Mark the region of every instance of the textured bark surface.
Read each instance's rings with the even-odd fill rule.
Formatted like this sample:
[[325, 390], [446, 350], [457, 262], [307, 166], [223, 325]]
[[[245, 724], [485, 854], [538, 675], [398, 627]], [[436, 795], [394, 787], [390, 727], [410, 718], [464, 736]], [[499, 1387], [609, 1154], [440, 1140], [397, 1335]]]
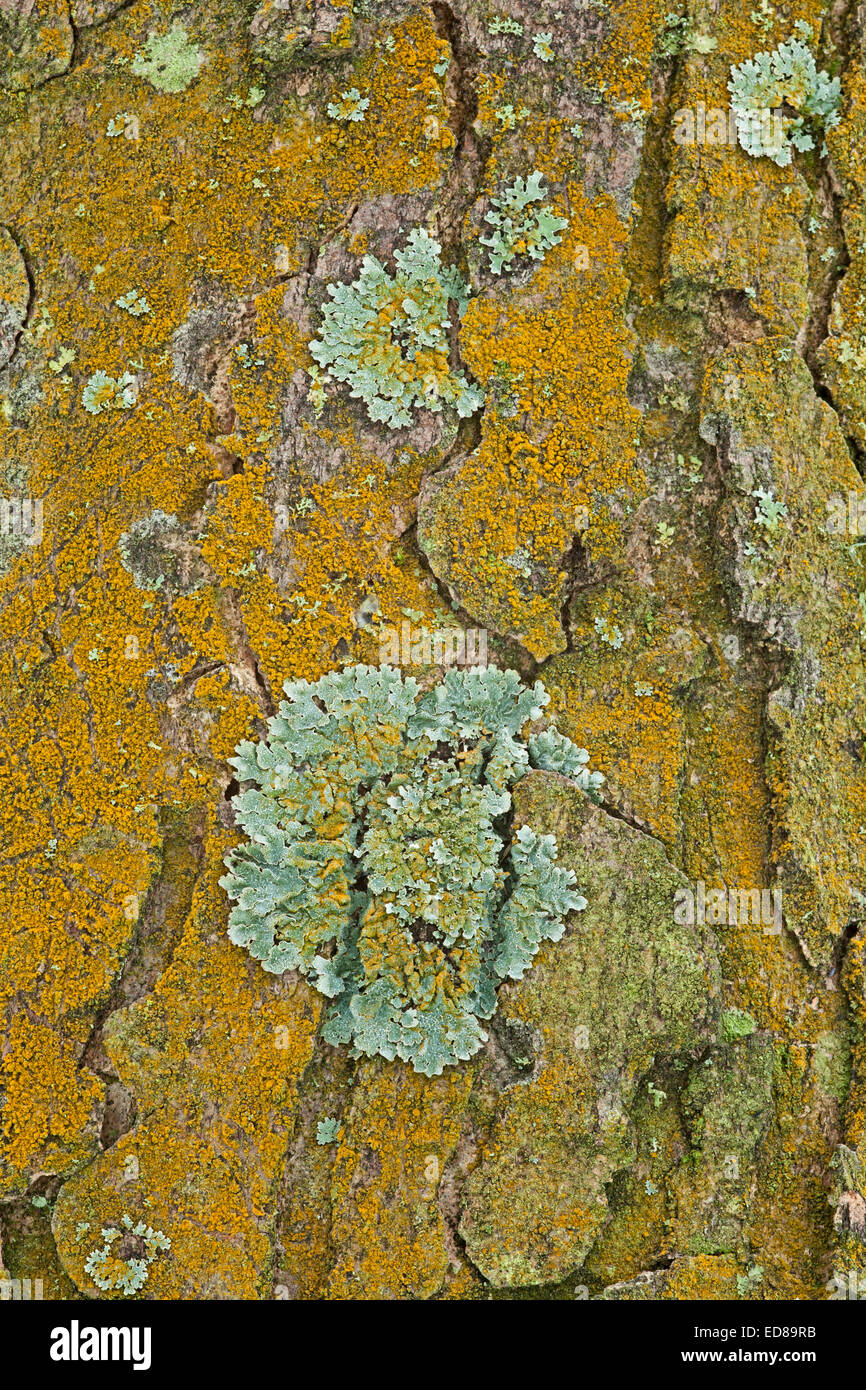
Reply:
[[[0, 0], [0, 585], [4, 788], [0, 900], [0, 1272], [44, 1280], [46, 1298], [104, 1297], [84, 1265], [102, 1230], [129, 1214], [171, 1237], [140, 1296], [164, 1299], [821, 1299], [866, 1273], [866, 570], [866, 36], [856, 2], [689, 0], [673, 43], [667, 0], [264, 0], [130, 0]], [[380, 658], [381, 631], [408, 623], [415, 634], [456, 625], [485, 631], [490, 661], [545, 683], [557, 723], [606, 776], [599, 806], [555, 773], [531, 772], [516, 790], [516, 819], [552, 832], [589, 905], [521, 980], [504, 985], [481, 1053], [431, 1079], [383, 1058], [356, 1060], [321, 1040], [323, 1001], [298, 974], [269, 975], [228, 939], [223, 857], [235, 843], [231, 757], [240, 738], [261, 737], [286, 681]], [[419, 409], [411, 428], [388, 429], [334, 383], [317, 414], [307, 375], [329, 285], [356, 279], [366, 253], [389, 265], [412, 227], [425, 226], [473, 288], [450, 362], [486, 393], [471, 418]], [[700, 113], [727, 108], [730, 67], [788, 38], [798, 20], [811, 24], [818, 65], [841, 77], [840, 123], [786, 168], [709, 138]], [[568, 226], [544, 259], [496, 276], [482, 242], [493, 196], [536, 169]], [[140, 75], [149, 41], [181, 26], [200, 59], [186, 84]], [[97, 372], [134, 383], [130, 408], [84, 409], [84, 390]], [[332, 120], [326, 107], [354, 87], [370, 99], [362, 122]], [[402, 659], [423, 682], [439, 675], [419, 645]], [[696, 113], [695, 141], [673, 138], [682, 111]], [[757, 492], [785, 508], [769, 525]]]

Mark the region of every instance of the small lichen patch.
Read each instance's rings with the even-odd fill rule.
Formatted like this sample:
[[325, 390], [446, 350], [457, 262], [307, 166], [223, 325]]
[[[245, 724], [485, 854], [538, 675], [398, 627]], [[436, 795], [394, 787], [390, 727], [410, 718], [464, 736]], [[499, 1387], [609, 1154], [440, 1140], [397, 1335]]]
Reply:
[[103, 370], [98, 370], [88, 380], [82, 392], [82, 405], [89, 414], [96, 415], [110, 409], [131, 409], [136, 403], [137, 398], [135, 377], [127, 372], [117, 379], [107, 375]]
[[146, 298], [133, 288], [120, 296], [115, 301], [116, 306], [126, 311], [134, 317], [141, 317], [151, 312], [151, 307]]
[[[331, 301], [324, 305], [320, 337], [310, 344], [311, 354], [330, 377], [351, 384], [351, 395], [364, 401], [371, 419], [394, 429], [412, 424], [414, 407], [440, 412], [445, 404], [453, 407], [461, 417], [470, 416], [483, 402], [483, 393], [450, 367], [447, 331], [450, 326], [449, 301], [454, 300], [461, 318], [468, 302], [468, 290], [456, 269], [441, 266], [439, 245], [424, 229], [416, 228], [409, 236], [405, 247], [394, 254], [398, 273], [392, 277], [374, 256], [364, 256], [360, 278], [351, 285], [328, 285]], [[321, 402], [321, 385], [319, 377], [314, 380], [315, 399]]]
[[124, 1214], [121, 1227], [107, 1227], [102, 1230], [104, 1245], [90, 1251], [83, 1268], [102, 1292], [118, 1292], [128, 1297], [138, 1293], [147, 1281], [149, 1267], [160, 1252], [169, 1251], [172, 1242], [162, 1231], [155, 1230], [141, 1221], [134, 1224], [129, 1216]]
[[534, 260], [541, 260], [549, 249], [560, 242], [559, 234], [568, 224], [568, 220], [557, 215], [549, 204], [542, 202], [546, 195], [540, 171], [533, 171], [526, 179], [520, 177], [498, 197], [492, 199], [492, 205], [484, 219], [494, 228], [491, 236], [479, 238], [481, 244], [490, 248], [490, 267], [495, 274], [500, 274], [503, 269], [510, 270], [518, 257], [527, 256]]
[[165, 35], [150, 35], [147, 41], [144, 52], [135, 53], [130, 69], [134, 75], [145, 79], [160, 92], [174, 94], [186, 90], [198, 76], [205, 59], [203, 53], [189, 41], [188, 33], [182, 25], [176, 24]]
[[357, 88], [352, 88], [341, 93], [340, 101], [328, 103], [327, 114], [337, 120], [349, 122], [360, 122], [364, 120], [364, 113], [370, 105], [370, 99], [362, 96]]

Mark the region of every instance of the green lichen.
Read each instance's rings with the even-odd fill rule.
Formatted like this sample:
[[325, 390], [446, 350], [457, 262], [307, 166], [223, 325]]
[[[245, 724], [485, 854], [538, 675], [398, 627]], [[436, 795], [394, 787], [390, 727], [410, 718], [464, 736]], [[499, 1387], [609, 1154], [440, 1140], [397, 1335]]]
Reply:
[[546, 63], [554, 61], [555, 55], [552, 45], [552, 31], [536, 33], [533, 38], [533, 54], [542, 61]]
[[508, 16], [496, 15], [488, 24], [488, 32], [492, 35], [496, 36], [504, 33], [522, 36], [524, 32], [523, 24]]
[[547, 729], [536, 735], [530, 735], [528, 743], [531, 766], [548, 771], [556, 772], [577, 782], [581, 789], [594, 797], [604, 780], [603, 774], [589, 771], [587, 767], [589, 756], [586, 750], [578, 748], [567, 738], [554, 729]]
[[825, 1094], [834, 1098], [841, 1104], [845, 1101], [849, 1087], [851, 1066], [849, 1049], [845, 1038], [828, 1031], [819, 1035], [815, 1048], [813, 1064], [816, 1078], [821, 1089]]
[[317, 1123], [317, 1145], [324, 1146], [336, 1141], [339, 1133], [339, 1121], [333, 1117], [329, 1117]]
[[352, 1044], [353, 1054], [399, 1057], [427, 1076], [472, 1055], [486, 1039], [479, 1022], [495, 1013], [497, 986], [506, 978], [521, 979], [543, 941], [561, 938], [568, 912], [583, 910], [586, 901], [574, 891], [574, 873], [556, 866], [556, 840], [525, 825], [510, 838], [511, 787], [532, 767], [566, 773], [591, 792], [601, 779], [586, 768], [587, 755], [555, 732], [522, 738], [524, 725], [539, 718], [549, 698], [540, 683], [527, 690], [514, 672], [487, 668], [447, 672], [444, 681], [422, 695], [416, 682], [391, 669], [359, 666], [319, 679], [285, 684], [286, 695], [263, 743], [241, 742], [232, 764], [247, 787], [235, 800], [237, 819], [248, 840], [228, 855], [222, 885], [234, 901], [228, 935], [274, 973], [298, 969], [332, 1002], [324, 1031], [326, 1042]]
[[[147, 1281], [149, 1267], [158, 1254], [171, 1248], [171, 1240], [162, 1232], [147, 1226], [141, 1221], [134, 1224], [129, 1216], [124, 1214], [121, 1227], [107, 1227], [102, 1229], [104, 1245], [91, 1251], [84, 1264], [85, 1271], [102, 1292], [119, 1292], [126, 1296], [137, 1294]], [[115, 1253], [113, 1247], [119, 1238], [122, 1242]]]
[[[490, 248], [490, 266], [495, 275], [511, 269], [517, 257], [527, 256], [535, 260], [542, 260], [549, 249], [560, 242], [559, 232], [568, 225], [568, 221], [554, 213], [552, 207], [543, 203], [548, 191], [543, 187], [541, 172], [534, 171], [525, 179], [520, 177], [498, 197], [492, 199], [492, 205], [484, 219], [494, 228], [491, 236], [479, 238], [481, 244]], [[543, 206], [531, 206], [540, 202]]]
[[665, 17], [663, 30], [657, 42], [658, 53], [664, 58], [672, 58], [678, 56], [683, 52], [702, 53], [712, 52], [718, 45], [717, 40], [709, 36], [694, 32], [691, 17], [668, 13]]
[[[814, 138], [808, 126], [830, 128], [839, 122], [840, 80], [817, 68], [813, 54], [801, 39], [791, 38], [771, 52], [762, 51], [731, 70], [728, 88], [736, 118], [739, 144], [752, 157], [768, 156], [779, 166], [790, 165], [793, 149], [804, 151], [814, 149]], [[783, 113], [785, 107], [798, 112], [795, 117]], [[810, 26], [801, 26], [807, 37], [811, 37]]]
[[724, 1011], [721, 1020], [721, 1032], [722, 1040], [726, 1043], [731, 1043], [743, 1038], [750, 1036], [756, 1031], [757, 1025], [754, 1019], [747, 1013], [735, 1008]]
[[624, 638], [622, 631], [616, 624], [611, 624], [605, 616], [597, 615], [594, 620], [594, 628], [603, 643], [617, 650], [622, 646]]
[[788, 516], [788, 510], [786, 504], [775, 497], [772, 491], [759, 488], [753, 491], [752, 495], [758, 502], [755, 514], [755, 523], [771, 534], [777, 534], [781, 520]]
[[352, 88], [341, 93], [341, 98], [339, 102], [328, 103], [327, 114], [334, 119], [346, 122], [360, 122], [364, 120], [364, 114], [370, 104], [369, 98], [362, 98], [357, 88]]
[[743, 1274], [737, 1274], [737, 1289], [739, 1297], [747, 1298], [760, 1286], [763, 1280], [764, 1270], [760, 1265], [753, 1265]]
[[137, 118], [133, 112], [122, 112], [116, 117], [110, 119], [106, 129], [106, 135], [113, 139], [130, 134], [130, 138], [137, 133]]
[[[394, 429], [412, 424], [416, 406], [438, 413], [444, 405], [453, 406], [461, 417], [469, 417], [483, 402], [483, 393], [450, 367], [447, 332], [450, 326], [449, 301], [454, 300], [461, 317], [468, 303], [468, 290], [456, 269], [441, 266], [439, 244], [424, 230], [416, 227], [409, 236], [405, 247], [395, 253], [396, 275], [392, 277], [374, 256], [365, 256], [360, 277], [353, 284], [328, 285], [331, 302], [324, 304], [320, 337], [310, 344], [311, 354], [327, 376], [351, 385], [351, 396], [364, 401], [371, 419]], [[322, 378], [314, 378], [314, 400], [320, 403]]]
[[135, 53], [130, 69], [134, 75], [145, 79], [160, 92], [175, 94], [187, 89], [198, 75], [204, 60], [203, 52], [190, 43], [188, 34], [183, 26], [176, 24], [164, 35], [149, 35], [144, 52]]
[[95, 415], [109, 409], [131, 409], [136, 403], [137, 398], [135, 377], [128, 372], [116, 379], [99, 370], [88, 379], [82, 393], [82, 405], [88, 413]]
[[518, 123], [526, 119], [530, 113], [528, 107], [522, 106], [517, 110], [509, 103], [496, 108], [494, 112], [496, 118], [502, 130], [510, 130], [515, 128]]
[[866, 1189], [866, 1167], [856, 1150], [845, 1144], [838, 1144], [829, 1165], [836, 1178], [836, 1184], [840, 1192], [847, 1191], [865, 1193]]
[[139, 293], [137, 289], [133, 288], [126, 292], [115, 300], [116, 306], [126, 311], [134, 317], [141, 317], [151, 312], [151, 307], [146, 298]]

